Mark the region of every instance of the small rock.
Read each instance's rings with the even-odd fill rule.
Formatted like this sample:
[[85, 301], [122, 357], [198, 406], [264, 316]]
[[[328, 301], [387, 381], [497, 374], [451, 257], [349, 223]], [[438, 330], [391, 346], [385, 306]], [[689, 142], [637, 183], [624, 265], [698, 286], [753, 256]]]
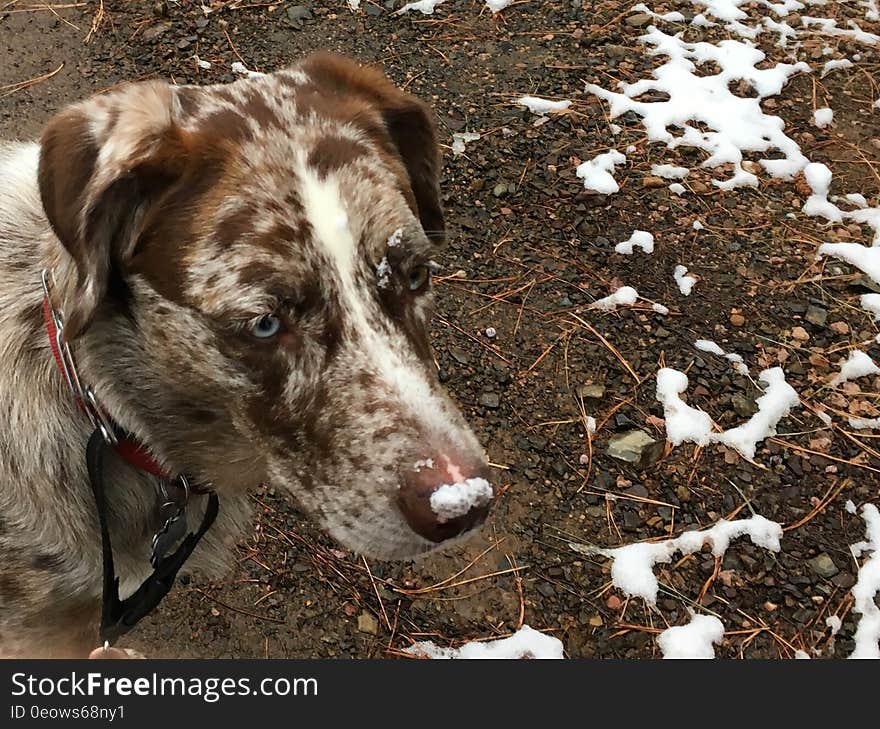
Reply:
[[507, 194], [508, 190], [508, 186], [503, 183], [498, 183], [493, 189], [493, 195], [499, 198]]
[[842, 321], [838, 321], [832, 323], [829, 327], [830, 330], [836, 334], [846, 335], [849, 331], [849, 327], [847, 323]]
[[605, 390], [604, 386], [599, 384], [591, 384], [589, 385], [582, 385], [578, 386], [576, 391], [579, 398], [584, 399], [600, 399], [604, 396]]
[[359, 632], [366, 633], [372, 635], [377, 635], [378, 631], [378, 622], [374, 616], [367, 612], [362, 612], [358, 617], [357, 627]]
[[635, 465], [639, 468], [645, 468], [655, 463], [663, 453], [664, 444], [654, 439], [647, 433], [641, 430], [632, 430], [613, 437], [608, 443], [607, 454], [611, 457]]
[[448, 350], [450, 355], [460, 364], [465, 365], [469, 364], [470, 360], [470, 355], [464, 350], [458, 347], [454, 346], [450, 346]]
[[603, 624], [603, 620], [600, 614], [596, 614], [589, 618], [589, 625], [593, 627], [601, 627]]
[[656, 188], [665, 187], [667, 183], [664, 179], [658, 176], [647, 176], [642, 179], [642, 184], [644, 188]]
[[823, 553], [807, 561], [810, 567], [819, 576], [827, 579], [835, 576], [840, 571], [827, 553]]
[[490, 409], [497, 409], [500, 405], [500, 397], [497, 393], [491, 392], [483, 392], [479, 398], [479, 404]]
[[537, 588], [538, 592], [545, 597], [553, 597], [556, 593], [554, 586], [548, 582], [545, 581], [538, 583]]
[[745, 323], [745, 318], [740, 312], [734, 312], [730, 314], [729, 320], [732, 326], [739, 327], [743, 326]]
[[637, 28], [638, 27], [642, 27], [648, 24], [652, 21], [652, 16], [646, 13], [637, 13], [630, 16], [625, 19], [625, 24], [631, 27]]
[[805, 319], [810, 323], [818, 327], [824, 327], [827, 319], [828, 313], [826, 309], [815, 305], [810, 305], [807, 309], [805, 316]]
[[791, 337], [796, 341], [802, 342], [806, 342], [809, 340], [810, 336], [806, 330], [803, 327], [797, 326], [791, 330]]
[[286, 12], [287, 18], [290, 24], [297, 28], [302, 27], [303, 21], [312, 19], [313, 16], [311, 11], [308, 7], [301, 5], [295, 5], [287, 8]]

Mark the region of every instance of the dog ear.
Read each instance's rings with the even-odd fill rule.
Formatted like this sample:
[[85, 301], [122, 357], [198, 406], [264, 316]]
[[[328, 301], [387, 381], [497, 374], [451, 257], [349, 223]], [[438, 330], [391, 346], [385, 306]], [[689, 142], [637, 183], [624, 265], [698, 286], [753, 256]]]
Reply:
[[170, 86], [160, 81], [126, 85], [117, 91], [71, 106], [51, 119], [42, 135], [38, 177], [38, 184], [44, 210], [54, 231], [74, 261], [77, 274], [76, 290], [65, 303], [65, 336], [69, 341], [86, 330], [107, 293], [111, 277], [122, 270], [134, 251], [147, 209], [181, 173], [187, 154], [185, 135], [174, 123], [174, 96]]
[[417, 98], [400, 90], [382, 73], [376, 69], [359, 65], [351, 59], [337, 54], [318, 52], [306, 59], [299, 68], [307, 74], [311, 82], [321, 87], [328, 88], [335, 94], [349, 95], [365, 101], [380, 114], [392, 143], [405, 168], [416, 204], [418, 217], [427, 236], [434, 241], [441, 242], [445, 239], [445, 223], [440, 199], [439, 180], [442, 163], [437, 138], [436, 126], [430, 108]]

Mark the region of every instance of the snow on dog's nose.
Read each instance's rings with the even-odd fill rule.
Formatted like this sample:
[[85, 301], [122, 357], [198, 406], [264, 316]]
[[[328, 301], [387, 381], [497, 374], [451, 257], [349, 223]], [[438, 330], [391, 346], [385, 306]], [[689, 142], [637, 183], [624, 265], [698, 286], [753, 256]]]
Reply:
[[433, 542], [438, 543], [457, 536], [481, 524], [488, 513], [495, 493], [488, 480], [488, 466], [479, 460], [463, 464], [461, 460], [441, 453], [417, 462], [404, 474], [398, 497], [398, 505], [408, 524], [416, 533]]

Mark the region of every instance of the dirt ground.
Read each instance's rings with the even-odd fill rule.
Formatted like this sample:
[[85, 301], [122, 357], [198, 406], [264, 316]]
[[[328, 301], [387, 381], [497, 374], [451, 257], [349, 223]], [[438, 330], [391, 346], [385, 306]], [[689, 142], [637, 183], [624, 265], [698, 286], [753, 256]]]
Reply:
[[[433, 104], [446, 154], [443, 187], [451, 242], [441, 254], [434, 342], [440, 375], [481, 437], [504, 492], [486, 527], [463, 547], [412, 563], [372, 563], [341, 549], [309, 522], [289, 497], [268, 488], [254, 495], [257, 519], [238, 551], [237, 568], [222, 582], [181, 584], [127, 643], [154, 657], [385, 657], [422, 639], [446, 645], [509, 634], [523, 622], [561, 638], [569, 657], [657, 658], [656, 633], [687, 621], [689, 607], [720, 616], [727, 631], [719, 657], [848, 656], [855, 625], [850, 594], [858, 568], [847, 546], [864, 538], [864, 522], [843, 509], [845, 501], [877, 503], [880, 457], [869, 432], [824, 425], [811, 411], [816, 406], [877, 418], [880, 379], [865, 378], [839, 392], [823, 387], [847, 349], [858, 343], [879, 362], [878, 327], [856, 301], [872, 285], [845, 265], [814, 260], [818, 245], [827, 240], [867, 240], [868, 228], [842, 224], [829, 227], [800, 214], [805, 192], [799, 184], [763, 179], [760, 188], [725, 193], [710, 186], [708, 172], [695, 172], [684, 181], [689, 193], [679, 197], [650, 180], [651, 164], [695, 159], [648, 143], [636, 118], [622, 117], [620, 136], [612, 137], [607, 105], [583, 91], [585, 81], [604, 85], [648, 76], [655, 64], [635, 43], [643, 29], [624, 22], [632, 2], [522, 1], [495, 18], [480, 1], [449, 0], [433, 15], [391, 15], [400, 2], [366, 3], [354, 14], [344, 1], [204, 2], [217, 10], [205, 16], [198, 2], [80, 2], [50, 10], [38, 3], [0, 1], [0, 138], [31, 138], [62, 105], [127, 80], [161, 77], [183, 84], [233, 81], [232, 62], [268, 72], [317, 49], [333, 49], [382, 66], [399, 85]], [[827, 162], [836, 175], [832, 192], [860, 192], [876, 205], [880, 191], [880, 113], [876, 109], [879, 48], [832, 37], [824, 40], [840, 55], [861, 54], [859, 64], [827, 76], [798, 75], [770, 102], [808, 158]], [[726, 429], [750, 416], [760, 390], [722, 359], [693, 349], [699, 337], [739, 351], [753, 370], [779, 364], [805, 404], [780, 424], [779, 436], [760, 443], [754, 464], [720, 446], [667, 448], [660, 460], [638, 469], [605, 453], [611, 438], [638, 427], [663, 442], [663, 410], [654, 397], [655, 372], [664, 364], [689, 373], [688, 399]], [[611, 588], [608, 559], [573, 552], [568, 542], [609, 546], [673, 535], [752, 510], [787, 527], [778, 555], [739, 539], [718, 564], [708, 551], [656, 568], [662, 591], [654, 609]], [[599, 152], [636, 146], [616, 175], [622, 191], [609, 197], [587, 193], [574, 168]], [[574, 100], [571, 111], [540, 125], [513, 100], [525, 93]], [[607, 314], [583, 309], [621, 284], [635, 286], [645, 302]], [[611, 248], [637, 228], [653, 232], [658, 246], [651, 256], [615, 257]], [[685, 261], [701, 276], [691, 297], [682, 298], [670, 272]], [[821, 131], [810, 123], [814, 107], [833, 107], [836, 125]], [[454, 157], [451, 134], [466, 131], [483, 135]], [[836, 637], [824, 621], [832, 614], [844, 619]], [[600, 423], [591, 439], [585, 431], [586, 415]], [[669, 315], [657, 314], [646, 301], [666, 304]], [[213, 64], [200, 70], [194, 55]]]

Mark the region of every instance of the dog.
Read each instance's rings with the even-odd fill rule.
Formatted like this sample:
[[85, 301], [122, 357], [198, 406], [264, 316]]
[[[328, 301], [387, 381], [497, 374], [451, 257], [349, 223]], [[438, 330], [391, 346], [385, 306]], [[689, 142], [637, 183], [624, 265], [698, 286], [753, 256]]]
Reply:
[[[96, 644], [102, 601], [102, 535], [84, 454], [92, 432], [105, 426], [134, 441], [161, 472], [139, 469], [119, 449], [107, 448], [103, 466], [106, 524], [123, 596], [150, 574], [150, 557], [170, 503], [177, 503], [190, 532], [204, 518], [207, 491], [219, 497], [220, 514], [187, 563], [187, 569], [213, 579], [223, 574], [234, 544], [250, 522], [248, 490], [265, 483], [286, 491], [343, 546], [378, 559], [410, 558], [452, 541], [483, 522], [494, 498], [484, 452], [460, 412], [438, 383], [427, 331], [432, 299], [432, 259], [445, 237], [439, 186], [441, 164], [435, 124], [428, 106], [392, 84], [382, 73], [341, 56], [321, 52], [281, 71], [214, 86], [174, 86], [157, 80], [128, 84], [66, 108], [49, 121], [39, 142], [0, 144], [0, 531], [0, 656], [85, 656]], [[185, 476], [193, 487], [171, 499], [164, 474]], [[74, 393], [65, 378], [73, 369]], [[53, 326], [63, 329], [53, 344]]]

